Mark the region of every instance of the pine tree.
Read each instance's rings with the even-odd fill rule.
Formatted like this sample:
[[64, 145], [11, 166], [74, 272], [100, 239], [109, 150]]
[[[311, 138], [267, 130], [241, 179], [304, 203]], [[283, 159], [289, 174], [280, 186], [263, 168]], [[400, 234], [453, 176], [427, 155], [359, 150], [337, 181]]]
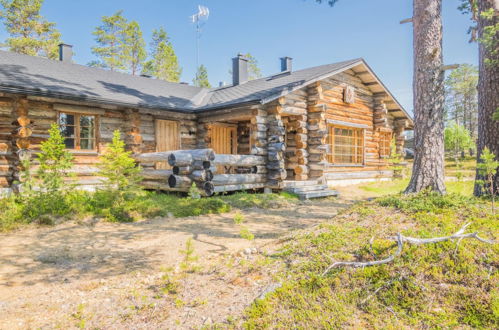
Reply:
[[138, 184], [142, 179], [140, 176], [141, 167], [137, 167], [134, 159], [130, 156], [131, 152], [125, 151], [125, 143], [120, 137], [120, 130], [114, 130], [112, 143], [108, 144], [107, 148], [101, 157], [101, 161], [99, 165], [100, 169], [100, 176], [101, 176], [107, 179], [106, 184], [110, 190], [116, 190], [121, 193], [129, 192], [138, 189]]
[[142, 67], [145, 59], [147, 55], [145, 48], [145, 42], [143, 38], [141, 29], [137, 21], [131, 21], [126, 27], [124, 32], [123, 49], [123, 55], [125, 64], [128, 69], [132, 75], [136, 75]]
[[458, 68], [453, 70], [445, 80], [446, 90], [446, 109], [447, 121], [456, 122], [463, 125], [471, 134], [473, 138], [477, 138], [477, 128], [478, 100], [477, 96], [478, 74], [478, 68], [469, 64], [462, 64]]
[[3, 9], [0, 13], [0, 17], [4, 22], [6, 30], [9, 36], [5, 42], [11, 51], [34, 56], [40, 56], [52, 59], [58, 59], [58, 45], [60, 42], [61, 35], [55, 27], [55, 23], [46, 21], [40, 13], [41, 6], [43, 5], [44, 0], [0, 0]]
[[111, 71], [122, 70], [126, 69], [126, 63], [123, 43], [125, 38], [127, 25], [128, 25], [126, 20], [122, 15], [123, 11], [121, 10], [110, 16], [102, 16], [102, 25], [97, 27], [93, 33], [93, 34], [98, 45], [93, 47], [92, 48], [92, 53], [98, 57], [100, 61], [100, 66], [109, 68]]
[[193, 84], [198, 87], [211, 88], [211, 84], [209, 83], [207, 70], [205, 66], [204, 65], [200, 65], [197, 71], [196, 76], [193, 80]]
[[[477, 154], [477, 162], [480, 163], [483, 161], [481, 156], [486, 148], [499, 159], [499, 121], [494, 120], [499, 108], [499, 9], [499, 1], [495, 0], [462, 0], [463, 4], [460, 9], [467, 13], [472, 13], [472, 19], [476, 22], [476, 26], [469, 29], [473, 34], [471, 39], [479, 41], [479, 70], [478, 93], [478, 131]], [[485, 178], [481, 172], [477, 170], [475, 187], [474, 192], [474, 196], [480, 196], [487, 193], [480, 184]], [[493, 176], [495, 187], [499, 186], [499, 172]]]
[[66, 149], [63, 137], [57, 124], [52, 124], [49, 130], [49, 138], [45, 141], [41, 143], [41, 151], [38, 156], [39, 166], [37, 173], [42, 183], [41, 190], [52, 193], [59, 192], [64, 189], [64, 178], [68, 176], [68, 170], [72, 168], [73, 164], [73, 157]]
[[154, 30], [151, 45], [151, 58], [144, 66], [143, 72], [156, 78], [172, 82], [179, 82], [182, 70], [179, 66], [178, 59], [167, 34], [162, 26], [160, 29]]

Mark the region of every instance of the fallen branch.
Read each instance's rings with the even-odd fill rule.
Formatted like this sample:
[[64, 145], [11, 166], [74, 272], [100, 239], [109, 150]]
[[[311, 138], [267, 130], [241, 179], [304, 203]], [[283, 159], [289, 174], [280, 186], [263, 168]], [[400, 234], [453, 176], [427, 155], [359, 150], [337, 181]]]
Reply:
[[350, 266], [355, 268], [373, 266], [391, 262], [402, 253], [403, 245], [405, 243], [418, 245], [435, 243], [458, 239], [458, 242], [465, 238], [474, 238], [482, 242], [490, 244], [495, 244], [496, 242], [492, 240], [488, 240], [480, 237], [477, 232], [471, 233], [465, 233], [466, 228], [472, 223], [467, 223], [462, 228], [452, 235], [448, 236], [431, 238], [423, 239], [404, 236], [399, 232], [396, 237], [389, 237], [397, 242], [397, 250], [392, 255], [387, 258], [380, 260], [365, 262], [336, 262], [327, 267], [322, 276], [326, 275], [333, 268]]

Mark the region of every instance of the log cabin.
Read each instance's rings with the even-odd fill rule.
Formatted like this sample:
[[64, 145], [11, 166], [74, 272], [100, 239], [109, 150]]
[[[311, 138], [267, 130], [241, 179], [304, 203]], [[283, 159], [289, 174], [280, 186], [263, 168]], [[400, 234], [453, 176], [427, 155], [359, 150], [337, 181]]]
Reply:
[[[20, 168], [20, 158], [29, 156], [36, 167], [36, 155], [52, 123], [58, 123], [65, 138], [65, 145], [74, 155], [75, 161], [73, 181], [83, 189], [93, 189], [102, 183], [96, 165], [99, 156], [110, 141], [114, 130], [120, 130], [128, 149], [135, 154], [209, 148], [222, 155], [257, 155], [264, 161], [258, 161], [258, 185], [242, 185], [242, 189], [260, 187], [275, 189], [289, 189], [298, 193], [313, 192], [312, 197], [327, 195], [327, 186], [390, 178], [392, 174], [387, 159], [390, 155], [390, 142], [395, 138], [397, 151], [403, 152], [404, 131], [413, 128], [413, 120], [362, 58], [293, 71], [291, 57], [281, 58], [281, 70], [277, 74], [254, 80], [248, 80], [248, 61], [241, 54], [233, 59], [233, 85], [209, 89], [74, 64], [71, 59], [72, 50], [70, 45], [60, 44], [60, 61], [0, 51], [0, 188], [4, 192], [11, 191], [18, 179]], [[167, 162], [145, 163], [144, 167], [151, 166], [158, 170], [169, 170]], [[217, 166], [218, 172], [231, 173], [244, 177], [244, 172], [234, 173], [234, 169]]]

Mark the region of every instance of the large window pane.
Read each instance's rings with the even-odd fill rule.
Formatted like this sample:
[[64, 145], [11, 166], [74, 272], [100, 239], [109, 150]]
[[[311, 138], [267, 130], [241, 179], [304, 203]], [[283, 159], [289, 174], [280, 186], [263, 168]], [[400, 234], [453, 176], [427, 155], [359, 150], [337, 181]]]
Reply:
[[74, 125], [74, 115], [70, 114], [60, 113], [59, 118], [59, 124], [62, 125]]
[[332, 147], [330, 152], [327, 156], [328, 161], [334, 164], [343, 165], [358, 165], [363, 164], [364, 150], [363, 129], [339, 127], [330, 126], [329, 131], [329, 142]]
[[65, 138], [64, 143], [67, 149], [74, 149], [75, 147], [75, 139], [71, 138]]
[[95, 140], [93, 139], [81, 139], [80, 142], [80, 149], [85, 150], [90, 150], [94, 149], [95, 145]]
[[96, 135], [95, 116], [60, 113], [59, 116], [59, 122], [61, 133], [65, 139], [66, 148], [70, 149], [93, 150], [96, 146]]
[[60, 126], [61, 135], [66, 138], [74, 138], [75, 132], [75, 127], [73, 126]]

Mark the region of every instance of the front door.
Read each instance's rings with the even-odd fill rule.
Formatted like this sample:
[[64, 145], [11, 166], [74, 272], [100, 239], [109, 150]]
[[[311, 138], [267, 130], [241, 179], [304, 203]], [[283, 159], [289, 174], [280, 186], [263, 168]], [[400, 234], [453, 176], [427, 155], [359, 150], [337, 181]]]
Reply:
[[[213, 125], [211, 128], [211, 147], [215, 152], [217, 154], [237, 154], [237, 127], [233, 126], [221, 125]], [[217, 173], [226, 173], [232, 171], [229, 169], [225, 169], [222, 165], [217, 168]]]
[[[155, 128], [156, 144], [156, 151], [159, 152], [177, 150], [181, 148], [180, 142], [180, 138], [179, 125], [177, 121], [163, 120], [156, 120]], [[155, 164], [157, 169], [171, 169], [167, 162], [159, 162]]]

